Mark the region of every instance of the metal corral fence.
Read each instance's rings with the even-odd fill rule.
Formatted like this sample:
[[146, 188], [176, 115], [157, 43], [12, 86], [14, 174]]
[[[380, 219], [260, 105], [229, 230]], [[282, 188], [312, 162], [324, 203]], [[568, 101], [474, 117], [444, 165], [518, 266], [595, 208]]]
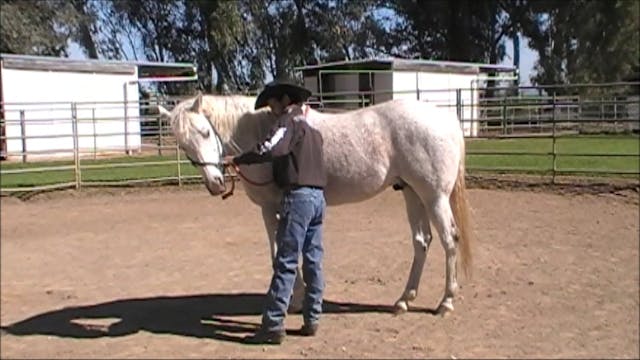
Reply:
[[[181, 184], [186, 181], [199, 180], [197, 173], [181, 153], [167, 123], [161, 121], [156, 109], [157, 101], [141, 101], [136, 103], [108, 102], [38, 103], [3, 104], [4, 142], [0, 181], [2, 193], [70, 188], [79, 188], [83, 186], [124, 185], [143, 183], [164, 182]], [[177, 98], [163, 101], [162, 105], [171, 108], [181, 99]]]
[[[640, 174], [640, 148], [639, 131], [640, 83], [618, 83], [612, 84], [536, 87], [520, 87], [424, 90], [408, 92], [379, 92], [323, 93], [323, 102], [313, 98], [308, 102], [321, 111], [338, 112], [375, 104], [377, 99], [410, 97], [434, 103], [456, 113], [467, 136], [467, 168], [469, 172], [531, 173], [551, 175], [553, 181], [557, 175], [601, 175], [637, 178]], [[161, 122], [156, 110], [157, 103], [171, 109], [181, 98], [154, 99], [137, 102], [43, 103], [2, 104], [4, 132], [1, 138], [4, 142], [0, 175], [1, 193], [23, 192], [67, 188], [158, 183], [180, 184], [200, 181], [198, 170], [191, 165], [178, 148], [167, 123]]]
[[[527, 173], [549, 175], [552, 183], [559, 176], [611, 176], [638, 179], [640, 172], [640, 114], [640, 82], [619, 82], [619, 83], [540, 86], [421, 90], [392, 93], [393, 98], [413, 98], [430, 102], [456, 113], [467, 138], [467, 171], [472, 172]], [[331, 100], [317, 101], [316, 105], [324, 111], [340, 112], [373, 103], [378, 96], [388, 97], [390, 92], [363, 92], [355, 93], [335, 92], [322, 95]]]
[[482, 92], [490, 92], [491, 96], [480, 96], [477, 104], [471, 104], [471, 117], [462, 120], [478, 124], [478, 136], [468, 142], [468, 162], [472, 164], [468, 169], [479, 171], [527, 172], [551, 175], [553, 182], [558, 175], [603, 175], [633, 178], [638, 179], [640, 174], [640, 82], [623, 83], [563, 85], [551, 86], [487, 89]]

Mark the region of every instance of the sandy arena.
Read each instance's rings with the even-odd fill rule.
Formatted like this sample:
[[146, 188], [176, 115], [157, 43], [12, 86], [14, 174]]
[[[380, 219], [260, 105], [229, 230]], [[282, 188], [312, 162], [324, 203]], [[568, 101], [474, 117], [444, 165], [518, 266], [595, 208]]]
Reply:
[[267, 240], [258, 210], [241, 191], [226, 201], [209, 196], [203, 186], [165, 188], [86, 191], [39, 196], [25, 202], [12, 198], [1, 199], [1, 358], [461, 358], [639, 358], [639, 193], [611, 194], [563, 194], [531, 191], [470, 189], [475, 237], [473, 278], [460, 277], [461, 286], [454, 313], [444, 318], [432, 314], [444, 290], [444, 254], [437, 236], [431, 246], [418, 298], [409, 314], [394, 316], [390, 307], [400, 295], [408, 275], [413, 252], [401, 194], [390, 190], [367, 202], [329, 208], [325, 225], [326, 277], [325, 309], [319, 334], [313, 338], [299, 337], [295, 331], [302, 323], [300, 315], [291, 315], [285, 320], [289, 335], [282, 346], [242, 345], [239, 340], [259, 326], [262, 299], [271, 275]]

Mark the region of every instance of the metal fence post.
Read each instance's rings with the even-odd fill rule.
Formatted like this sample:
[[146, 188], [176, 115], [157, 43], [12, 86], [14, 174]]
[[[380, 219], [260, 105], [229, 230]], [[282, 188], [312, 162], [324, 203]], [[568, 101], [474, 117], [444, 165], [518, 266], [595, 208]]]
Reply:
[[[470, 123], [472, 127], [475, 122], [475, 115], [474, 113], [475, 109], [476, 93], [475, 93], [473, 85], [476, 80], [477, 79], [472, 79], [474, 80], [471, 80], [469, 92], [471, 101], [469, 107], [470, 105], [470, 111], [469, 113], [470, 115], [469, 120], [470, 118]], [[479, 124], [475, 126], [477, 127], [475, 128], [479, 128]]]
[[374, 105], [375, 103], [375, 91], [373, 83], [373, 73], [371, 72], [368, 73], [369, 77], [368, 76], [369, 84], [369, 95], [368, 97], [370, 102], [369, 105]]
[[162, 156], [162, 149], [164, 145], [163, 138], [163, 125], [162, 118], [160, 115], [158, 118], [158, 137], [159, 135], [158, 142], [158, 155], [161, 156]]
[[464, 121], [461, 110], [461, 103], [462, 99], [461, 90], [463, 90], [459, 88], [455, 90], [456, 92], [456, 112], [464, 135]]
[[321, 69], [318, 74], [319, 93], [319, 100], [320, 104], [323, 104], [323, 88], [322, 75], [323, 71]]
[[125, 153], [129, 156], [128, 135], [128, 84], [126, 81], [124, 84], [124, 139]]
[[614, 127], [614, 132], [618, 133], [618, 113], [617, 109], [618, 103], [617, 105], [618, 99], [614, 94], [613, 99], [613, 109]]
[[507, 118], [506, 114], [507, 108], [507, 104], [506, 97], [503, 97], [502, 100], [502, 125], [503, 135], [506, 135], [507, 133]]
[[552, 184], [555, 184], [555, 180], [557, 168], [557, 153], [556, 132], [556, 115], [555, 117], [556, 109], [556, 93], [554, 90], [552, 100]]
[[26, 125], [25, 112], [24, 110], [20, 110], [20, 120], [21, 132], [22, 154], [22, 162], [25, 163], [27, 162], [27, 155], [26, 134]]
[[177, 164], [178, 182], [179, 187], [183, 186], [182, 185], [181, 173], [180, 154], [180, 150], [179, 146], [176, 141], [176, 152]]
[[79, 142], [78, 125], [77, 110], [77, 106], [75, 102], [71, 103], [72, 127], [73, 147], [74, 165], [75, 185], [76, 189], [80, 189], [81, 185], [81, 174], [79, 154]]
[[92, 118], [93, 132], [94, 148], [93, 155], [95, 161], [97, 158], [97, 138], [96, 123], [95, 112], [95, 108], [92, 108]]

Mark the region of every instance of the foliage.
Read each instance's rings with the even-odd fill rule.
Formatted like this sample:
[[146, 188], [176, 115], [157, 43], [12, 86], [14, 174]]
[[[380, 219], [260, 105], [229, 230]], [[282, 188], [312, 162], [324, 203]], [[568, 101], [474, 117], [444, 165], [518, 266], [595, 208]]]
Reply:
[[19, 0], [0, 0], [0, 52], [36, 55], [67, 56], [68, 42], [71, 38], [78, 20], [78, 15], [71, 3], [61, 0], [23, 1]]
[[565, 1], [531, 1], [526, 20], [528, 25], [524, 32], [529, 39], [530, 46], [539, 53], [539, 57], [533, 82], [539, 84], [580, 83], [620, 81], [631, 75], [640, 58], [640, 2], [633, 0], [601, 1], [579, 0]]
[[397, 0], [386, 2], [386, 6], [400, 16], [396, 20], [391, 29], [393, 39], [391, 43], [386, 45], [393, 47], [390, 52], [401, 57], [416, 58], [430, 58], [442, 60], [495, 63], [503, 59], [505, 54], [504, 38], [512, 32], [513, 25], [510, 18], [505, 12], [505, 5], [498, 1], [476, 1], [472, 0], [452, 1], [430, 1]]
[[[497, 63], [505, 58], [507, 44], [522, 34], [539, 56], [532, 81], [537, 84], [603, 82], [627, 79], [640, 64], [640, 2], [633, 0], [600, 1], [596, 0], [490, 0], [430, 1], [408, 0], [103, 0], [0, 0], [1, 13], [0, 51], [11, 53], [68, 56], [71, 42], [77, 43], [88, 58], [194, 62], [198, 68], [201, 90], [219, 92], [256, 90], [266, 79], [295, 76], [294, 67], [312, 63], [380, 56]], [[515, 50], [519, 51], [518, 41], [513, 41]]]

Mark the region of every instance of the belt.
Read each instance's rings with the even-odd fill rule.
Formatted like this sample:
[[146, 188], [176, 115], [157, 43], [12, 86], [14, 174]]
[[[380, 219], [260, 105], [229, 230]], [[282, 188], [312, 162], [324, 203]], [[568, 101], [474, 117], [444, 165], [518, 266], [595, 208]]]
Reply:
[[317, 189], [322, 190], [323, 188], [318, 186], [308, 185], [301, 185], [296, 184], [292, 185], [289, 185], [283, 188], [285, 189], [282, 189], [286, 192], [292, 191], [295, 190], [302, 188], [306, 188]]

